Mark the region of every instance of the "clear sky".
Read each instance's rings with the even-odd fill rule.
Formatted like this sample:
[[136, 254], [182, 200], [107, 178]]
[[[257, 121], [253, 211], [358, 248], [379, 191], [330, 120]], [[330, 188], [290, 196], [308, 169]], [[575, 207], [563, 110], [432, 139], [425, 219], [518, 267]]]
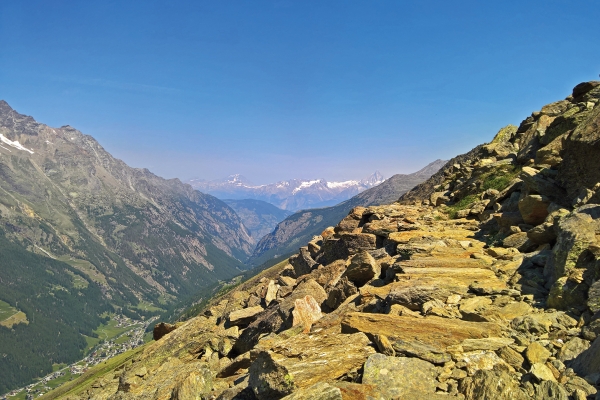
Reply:
[[596, 1], [326, 1], [119, 1], [1, 0], [0, 5], [0, 96], [18, 111], [52, 126], [70, 125], [96, 138], [108, 151], [135, 167], [145, 167], [164, 177], [215, 179], [239, 172], [257, 184], [292, 178], [325, 178], [331, 180], [362, 178], [379, 169], [385, 176], [411, 172], [438, 158], [447, 159], [490, 139], [501, 126], [516, 124], [546, 103], [564, 98], [577, 82], [597, 79], [600, 72], [600, 4]]

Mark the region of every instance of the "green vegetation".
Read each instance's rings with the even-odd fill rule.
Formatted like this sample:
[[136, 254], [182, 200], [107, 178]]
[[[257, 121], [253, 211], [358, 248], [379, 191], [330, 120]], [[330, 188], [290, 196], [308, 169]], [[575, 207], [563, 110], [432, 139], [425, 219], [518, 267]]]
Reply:
[[151, 303], [144, 301], [142, 301], [134, 308], [143, 312], [151, 312], [158, 313], [163, 312], [166, 310], [162, 308], [160, 308]]
[[481, 189], [483, 191], [490, 189], [494, 189], [500, 191], [506, 188], [510, 182], [518, 176], [521, 171], [521, 168], [514, 166], [510, 165], [506, 165], [491, 172], [482, 176], [483, 182]]
[[453, 205], [447, 207], [447, 211], [450, 218], [452, 219], [456, 218], [457, 212], [471, 207], [479, 198], [479, 196], [475, 194], [469, 195], [465, 197], [458, 202]]
[[[92, 282], [85, 288], [73, 288], [73, 274], [85, 279], [78, 270], [63, 262], [29, 252], [25, 248], [6, 239], [3, 232], [0, 228], [0, 252], [2, 259], [0, 266], [0, 273], [3, 283], [0, 298], [3, 303], [2, 311], [7, 312], [6, 304], [23, 312], [30, 324], [18, 324], [8, 328], [0, 325], [0, 377], [0, 394], [30, 382], [35, 378], [51, 372], [54, 363], [69, 363], [80, 359], [87, 344], [82, 334], [92, 337], [97, 335], [92, 331], [105, 320], [99, 316], [104, 312], [113, 310], [103, 297], [100, 287]], [[60, 286], [64, 290], [51, 290]]]
[[469, 208], [480, 199], [481, 194], [488, 189], [492, 189], [500, 191], [504, 190], [510, 183], [514, 179], [518, 176], [521, 171], [521, 168], [513, 165], [501, 165], [501, 166], [480, 176], [479, 180], [481, 183], [479, 191], [476, 193], [467, 195], [457, 202], [451, 205], [446, 208], [449, 218], [453, 219], [456, 218], [458, 211], [464, 210]]
[[110, 340], [115, 337], [131, 329], [131, 327], [117, 327], [117, 321], [113, 320], [109, 320], [106, 324], [102, 324], [101, 326], [94, 330], [94, 332], [100, 340]]
[[7, 319], [15, 314], [19, 311], [15, 308], [10, 306], [10, 304], [0, 300], [0, 322], [1, 322]]

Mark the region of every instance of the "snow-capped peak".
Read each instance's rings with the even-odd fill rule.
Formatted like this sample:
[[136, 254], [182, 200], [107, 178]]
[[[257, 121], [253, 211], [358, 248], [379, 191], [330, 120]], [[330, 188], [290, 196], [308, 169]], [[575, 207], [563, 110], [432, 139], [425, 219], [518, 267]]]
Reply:
[[210, 194], [222, 199], [248, 199], [263, 200], [283, 209], [295, 211], [304, 208], [326, 206], [336, 204], [378, 184], [383, 182], [383, 177], [378, 171], [365, 179], [329, 182], [324, 179], [294, 179], [256, 186], [251, 184], [246, 178], [238, 174], [231, 175], [224, 179], [208, 181], [197, 179], [188, 181], [194, 188], [202, 192]]
[[306, 188], [310, 187], [314, 185], [322, 182], [324, 180], [319, 179], [318, 180], [304, 181], [297, 187], [292, 191], [293, 196], [294, 195], [303, 189]]

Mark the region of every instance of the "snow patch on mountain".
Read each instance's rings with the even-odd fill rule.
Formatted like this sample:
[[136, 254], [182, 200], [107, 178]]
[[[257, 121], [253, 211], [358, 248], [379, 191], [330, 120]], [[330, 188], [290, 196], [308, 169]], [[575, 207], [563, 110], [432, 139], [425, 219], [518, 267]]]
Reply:
[[[0, 140], [4, 143], [17, 149], [29, 152], [30, 154], [34, 154], [35, 153], [31, 150], [26, 148], [19, 143], [19, 141], [12, 141], [4, 136], [3, 134], [0, 134]], [[9, 149], [4, 148], [7, 150]]]

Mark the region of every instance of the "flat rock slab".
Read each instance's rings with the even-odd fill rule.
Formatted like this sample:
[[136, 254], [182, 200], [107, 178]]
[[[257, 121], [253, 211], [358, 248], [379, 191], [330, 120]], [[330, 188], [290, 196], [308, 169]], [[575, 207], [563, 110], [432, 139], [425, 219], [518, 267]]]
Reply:
[[250, 377], [250, 384], [259, 400], [283, 397], [297, 390], [309, 387], [319, 382], [335, 380], [346, 374], [350, 371], [361, 367], [369, 356], [375, 353], [366, 335], [362, 333], [346, 334], [320, 333], [316, 334], [299, 334], [284, 340], [275, 341], [273, 347], [267, 351], [262, 351], [249, 369]]
[[417, 342], [425, 344], [437, 351], [444, 352], [448, 346], [460, 345], [466, 339], [478, 339], [501, 336], [501, 327], [495, 323], [479, 322], [480, 323], [436, 317], [416, 318], [384, 314], [373, 314], [354, 312], [346, 315], [342, 321], [342, 332], [346, 333], [361, 332], [374, 335], [384, 335], [392, 339], [398, 339], [408, 342]]
[[429, 257], [424, 257], [420, 258], [414, 258], [410, 260], [400, 262], [400, 267], [425, 268], [485, 268], [486, 264], [484, 261], [471, 258], [457, 258]]
[[473, 231], [462, 229], [450, 229], [438, 228], [437, 230], [433, 231], [415, 230], [389, 233], [388, 240], [398, 243], [409, 243], [410, 240], [414, 238], [430, 237], [442, 239], [472, 240], [474, 235]]
[[419, 392], [423, 398], [435, 394], [437, 382], [436, 378], [438, 374], [434, 365], [430, 363], [417, 358], [399, 357], [392, 357], [381, 354], [375, 354], [370, 356], [364, 366], [364, 370], [362, 382], [368, 385], [373, 385], [379, 391], [383, 398], [389, 399], [394, 398], [404, 398], [403, 396], [411, 392]]
[[325, 382], [321, 382], [307, 388], [301, 389], [285, 397], [280, 400], [305, 400], [309, 399], [314, 400], [344, 400], [340, 389]]
[[229, 316], [229, 321], [231, 325], [240, 326], [247, 325], [255, 319], [258, 314], [264, 310], [262, 306], [256, 306], [250, 307], [232, 312]]

